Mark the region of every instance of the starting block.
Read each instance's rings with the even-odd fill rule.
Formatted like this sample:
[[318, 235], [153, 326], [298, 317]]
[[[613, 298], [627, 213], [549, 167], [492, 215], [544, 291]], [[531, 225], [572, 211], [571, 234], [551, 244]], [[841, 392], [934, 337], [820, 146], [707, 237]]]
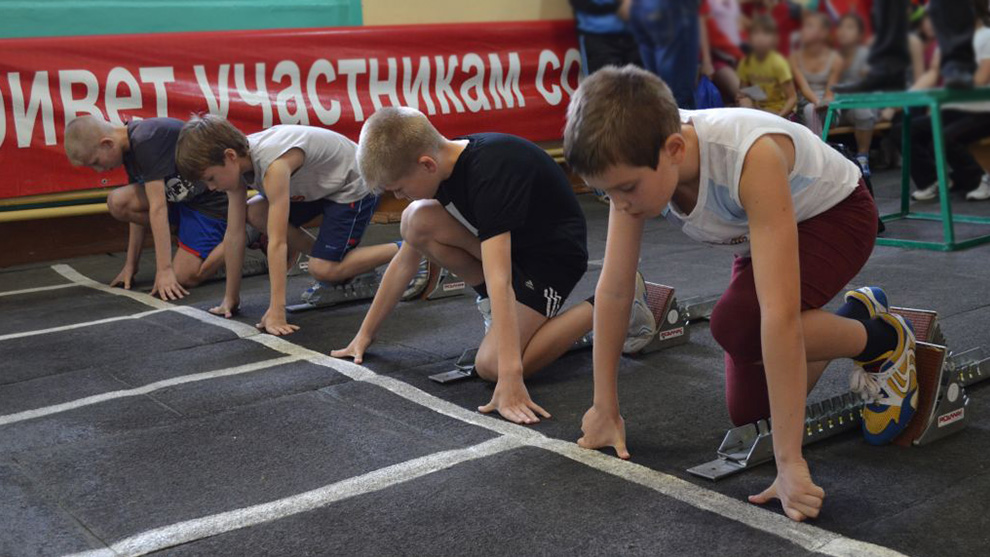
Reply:
[[287, 312], [296, 313], [320, 308], [331, 307], [340, 304], [374, 298], [380, 284], [381, 276], [377, 271], [372, 271], [357, 276], [346, 282], [334, 284], [318, 283], [303, 293], [302, 303], [285, 306]]
[[[917, 339], [915, 359], [919, 391], [918, 407], [910, 425], [893, 443], [901, 446], [924, 445], [957, 432], [966, 427], [968, 418], [967, 409], [969, 399], [964, 388], [990, 376], [990, 361], [979, 348], [954, 355], [949, 354], [934, 311], [890, 307], [891, 312], [899, 314], [912, 323]], [[728, 430], [713, 461], [688, 469], [688, 473], [714, 481], [773, 460], [772, 430], [769, 420], [761, 420], [753, 424], [748, 424]], [[852, 430], [860, 430], [864, 404], [856, 393], [851, 392], [806, 406], [804, 446]]]
[[465, 281], [461, 279], [449, 271], [430, 261], [429, 268], [429, 279], [422, 295], [422, 300], [433, 300], [455, 296], [463, 294], [467, 286]]
[[703, 296], [687, 299], [684, 304], [678, 304], [675, 295], [675, 288], [651, 282], [646, 282], [647, 304], [653, 313], [657, 327], [657, 334], [650, 343], [637, 353], [645, 354], [686, 343], [690, 337], [690, 331], [687, 326], [689, 322], [710, 318], [713, 309], [720, 296]]
[[476, 376], [476, 372], [474, 364], [478, 349], [469, 349], [464, 351], [455, 363], [455, 369], [450, 371], [444, 372], [438, 374], [430, 375], [429, 379], [442, 384], [451, 383]]

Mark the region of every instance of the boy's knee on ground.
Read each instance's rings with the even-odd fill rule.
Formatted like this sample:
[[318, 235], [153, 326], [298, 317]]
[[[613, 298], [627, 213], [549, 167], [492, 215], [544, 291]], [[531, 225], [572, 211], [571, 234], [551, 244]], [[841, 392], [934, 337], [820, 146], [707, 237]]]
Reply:
[[400, 225], [400, 233], [404, 241], [415, 247], [419, 247], [428, 242], [432, 235], [432, 229], [430, 215], [438, 210], [444, 210], [438, 203], [432, 200], [420, 200], [412, 203], [403, 210]]

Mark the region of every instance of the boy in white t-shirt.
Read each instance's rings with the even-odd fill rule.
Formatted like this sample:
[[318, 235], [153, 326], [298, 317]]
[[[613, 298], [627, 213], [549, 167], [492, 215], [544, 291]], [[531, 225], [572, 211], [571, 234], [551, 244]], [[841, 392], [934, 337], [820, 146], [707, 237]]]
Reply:
[[771, 417], [778, 475], [772, 486], [749, 501], [760, 504], [779, 497], [787, 515], [796, 521], [818, 516], [825, 492], [814, 484], [802, 453], [806, 396], [832, 359], [853, 358], [859, 366], [853, 378], [868, 402], [864, 412], [864, 437], [874, 445], [889, 442], [907, 426], [918, 404], [913, 332], [901, 317], [889, 313], [884, 292], [873, 286], [845, 293], [846, 304], [835, 314], [821, 310], [860, 271], [872, 252], [877, 228], [877, 209], [855, 164], [822, 142], [807, 128], [765, 112], [732, 108], [680, 112], [667, 86], [653, 74], [630, 67], [604, 69], [585, 79], [569, 104], [563, 146], [569, 163], [591, 186], [605, 190], [612, 199], [603, 270], [594, 295], [594, 404], [583, 417], [581, 447], [614, 447], [620, 457], [628, 457], [617, 395], [617, 366], [631, 301], [644, 221], [666, 213], [692, 238], [736, 251], [731, 282], [710, 316], [712, 334], [726, 352], [726, 397], [731, 420], [738, 425]]
[[[226, 192], [229, 198], [228, 227], [224, 242], [227, 247], [227, 287], [223, 303], [210, 312], [229, 317], [238, 309], [243, 252], [245, 220], [268, 235], [267, 250], [271, 283], [271, 300], [269, 308], [257, 326], [274, 335], [290, 334], [299, 328], [285, 321], [285, 291], [288, 251], [310, 253], [309, 273], [319, 281], [342, 282], [387, 263], [399, 251], [396, 243], [357, 248], [379, 199], [366, 188], [356, 165], [356, 144], [345, 137], [327, 129], [307, 126], [281, 125], [247, 136], [223, 118], [206, 115], [192, 118], [181, 130], [176, 150], [176, 163], [179, 168], [207, 184], [209, 188]], [[321, 214], [323, 218], [316, 241], [300, 228]], [[258, 189], [260, 195], [246, 202], [247, 188]]]

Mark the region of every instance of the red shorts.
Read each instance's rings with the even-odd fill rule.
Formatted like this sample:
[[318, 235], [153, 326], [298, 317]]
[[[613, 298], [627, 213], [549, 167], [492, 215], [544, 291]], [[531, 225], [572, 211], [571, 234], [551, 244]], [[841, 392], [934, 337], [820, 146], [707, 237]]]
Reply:
[[[866, 263], [872, 252], [876, 238], [878, 215], [874, 201], [862, 180], [858, 188], [839, 204], [825, 212], [798, 224], [798, 237], [802, 310], [821, 308], [845, 288]], [[737, 257], [733, 266], [731, 283], [714, 308], [711, 318], [712, 335], [725, 351], [726, 383], [726, 399], [731, 420], [734, 424], [739, 425], [770, 417], [770, 408], [762, 357], [760, 310], [750, 257]]]

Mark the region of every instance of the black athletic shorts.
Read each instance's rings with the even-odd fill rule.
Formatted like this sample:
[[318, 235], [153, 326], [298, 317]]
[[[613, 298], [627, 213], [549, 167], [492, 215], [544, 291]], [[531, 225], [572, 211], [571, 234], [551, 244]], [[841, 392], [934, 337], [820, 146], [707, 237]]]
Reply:
[[554, 317], [559, 311], [575, 286], [587, 270], [587, 258], [582, 254], [527, 256], [513, 253], [512, 266], [512, 283], [516, 300], [548, 318]]

